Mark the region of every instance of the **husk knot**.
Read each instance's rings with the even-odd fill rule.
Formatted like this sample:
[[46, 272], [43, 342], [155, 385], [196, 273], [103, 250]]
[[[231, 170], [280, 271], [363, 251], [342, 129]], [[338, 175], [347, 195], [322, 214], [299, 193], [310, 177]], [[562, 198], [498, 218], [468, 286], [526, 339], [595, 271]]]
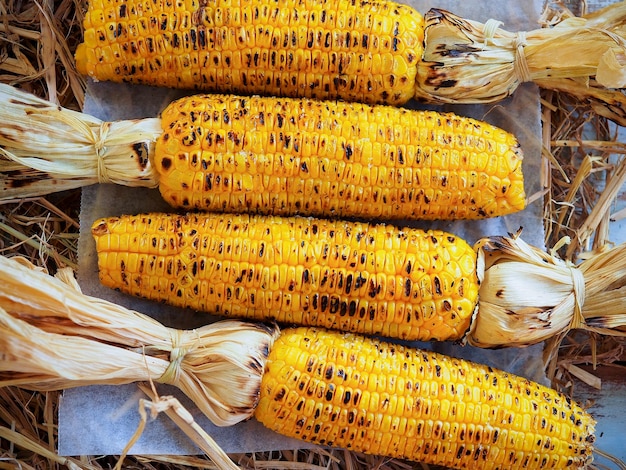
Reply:
[[106, 142], [110, 127], [111, 127], [109, 122], [102, 122], [94, 134], [94, 147], [96, 154], [97, 161], [96, 170], [97, 179], [99, 184], [111, 183], [112, 181], [108, 173], [107, 165], [105, 161], [107, 147]]
[[515, 52], [515, 56], [513, 64], [514, 66], [514, 72], [517, 78], [520, 83], [531, 82], [533, 79], [524, 50], [527, 44], [527, 35], [525, 31], [519, 31], [516, 35], [513, 45]]
[[163, 374], [155, 381], [161, 383], [178, 386], [181, 372], [181, 365], [184, 360], [186, 355], [196, 347], [194, 346], [184, 346], [185, 342], [183, 336], [185, 332], [177, 329], [170, 329], [172, 345], [169, 357], [169, 364]]
[[584, 329], [586, 326], [586, 322], [583, 313], [583, 308], [585, 301], [586, 291], [585, 282], [585, 278], [582, 272], [574, 265], [570, 263], [566, 263], [571, 275], [572, 283], [572, 293], [574, 297], [574, 308], [572, 312], [572, 315], [568, 330], [577, 329]]

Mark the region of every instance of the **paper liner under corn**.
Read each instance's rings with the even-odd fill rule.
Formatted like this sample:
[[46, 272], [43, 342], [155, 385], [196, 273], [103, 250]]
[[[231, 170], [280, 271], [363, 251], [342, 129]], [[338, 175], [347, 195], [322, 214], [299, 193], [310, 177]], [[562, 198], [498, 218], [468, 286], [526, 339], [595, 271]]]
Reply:
[[576, 17], [566, 10], [557, 10], [547, 6], [541, 19], [545, 27], [529, 31], [510, 32], [500, 27], [503, 22], [492, 20], [482, 23], [462, 18], [444, 10], [432, 9], [425, 14], [425, 46], [422, 59], [418, 64], [416, 98], [434, 103], [486, 103], [498, 101], [512, 94], [522, 82], [534, 82], [542, 88], [558, 90], [574, 94], [578, 99], [590, 101], [598, 113], [622, 125], [626, 125], [626, 98], [622, 89], [626, 87], [626, 2], [618, 2], [583, 17]]

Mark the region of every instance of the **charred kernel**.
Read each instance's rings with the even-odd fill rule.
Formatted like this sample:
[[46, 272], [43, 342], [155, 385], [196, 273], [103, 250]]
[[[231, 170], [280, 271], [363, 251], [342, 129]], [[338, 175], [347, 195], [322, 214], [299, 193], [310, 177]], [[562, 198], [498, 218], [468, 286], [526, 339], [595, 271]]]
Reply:
[[[166, 171], [170, 169], [172, 165], [172, 161], [171, 158], [167, 157], [160, 159], [160, 164], [162, 169]], [[167, 139], [164, 135], [163, 138]]]
[[437, 295], [441, 295], [443, 293], [442, 289], [441, 282], [438, 276], [434, 275], [433, 280], [434, 291]]
[[412, 287], [412, 283], [410, 279], [408, 277], [405, 281], [404, 288], [404, 293], [407, 297], [411, 295]]
[[275, 401], [282, 401], [284, 398], [286, 393], [286, 389], [282, 388], [278, 390], [275, 395], [274, 398]]

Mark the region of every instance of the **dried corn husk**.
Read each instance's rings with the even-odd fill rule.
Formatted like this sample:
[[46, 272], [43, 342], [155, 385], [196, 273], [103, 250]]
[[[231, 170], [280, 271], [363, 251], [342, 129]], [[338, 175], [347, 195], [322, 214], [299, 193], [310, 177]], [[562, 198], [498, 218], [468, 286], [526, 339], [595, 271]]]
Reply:
[[604, 249], [575, 265], [527, 244], [516, 235], [512, 237], [489, 237], [479, 240], [476, 245], [480, 266], [484, 267], [479, 294], [479, 309], [466, 340], [473, 345], [486, 348], [509, 346], [523, 346], [562, 336], [572, 329], [581, 329], [608, 335], [626, 336], [626, 244]]
[[0, 126], [0, 199], [35, 196], [100, 183], [112, 183], [132, 186], [157, 187], [159, 177], [153, 169], [150, 157], [153, 153], [155, 140], [162, 132], [159, 119], [153, 118], [105, 122], [86, 114], [66, 109], [5, 84], [0, 84], [0, 115], [2, 119]]
[[[609, 95], [622, 93], [614, 89], [626, 87], [626, 2], [619, 2], [585, 17], [561, 16], [548, 27], [525, 32], [509, 32], [498, 27], [501, 23], [493, 20], [482, 23], [464, 19], [444, 10], [432, 9], [426, 15], [425, 46], [423, 60], [419, 63], [416, 96], [420, 99], [437, 103], [460, 103], [493, 102], [507, 97], [523, 82], [534, 81], [544, 88], [559, 87], [563, 78], [585, 84], [578, 91], [581, 100], [586, 98], [586, 84], [592, 78], [595, 85], [589, 88], [590, 96], [611, 101], [622, 99], [602, 96], [597, 89], [612, 90]], [[624, 119], [624, 110], [614, 109], [613, 113]]]
[[178, 386], [216, 425], [227, 426], [249, 418], [255, 409], [266, 356], [278, 332], [277, 328], [258, 324], [235, 321], [222, 321], [193, 330], [179, 330], [168, 328], [147, 316], [99, 299], [84, 295], [79, 291], [71, 273], [60, 271], [66, 282], [48, 275], [23, 259], [0, 257], [0, 351], [0, 386], [16, 385], [33, 390], [53, 390], [91, 384], [122, 384], [141, 381], [153, 381]]

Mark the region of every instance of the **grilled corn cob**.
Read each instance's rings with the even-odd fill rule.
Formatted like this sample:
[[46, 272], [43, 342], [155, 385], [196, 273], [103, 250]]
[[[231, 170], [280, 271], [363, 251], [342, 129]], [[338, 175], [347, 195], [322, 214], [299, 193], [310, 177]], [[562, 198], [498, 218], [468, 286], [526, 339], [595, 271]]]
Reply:
[[289, 324], [303, 324], [414, 340], [439, 339], [460, 339], [468, 329], [478, 296], [475, 251], [461, 239], [446, 233], [363, 223], [296, 217], [288, 218], [241, 215], [204, 214], [173, 215], [167, 213], [97, 219], [92, 228], [98, 254], [99, 276], [103, 284], [126, 293], [166, 302], [173, 305], [229, 316], [264, 320], [273, 319]]
[[387, 1], [362, 2], [354, 0], [282, 0], [278, 2], [258, 2], [222, 0], [129, 0], [122, 2], [114, 0], [90, 0], [84, 19], [84, 41], [76, 50], [76, 63], [80, 72], [100, 80], [122, 81], [212, 91], [348, 99], [357, 101], [401, 104], [413, 97], [418, 64], [423, 48], [423, 17], [410, 7]]
[[595, 422], [582, 408], [554, 390], [523, 378], [466, 361], [349, 334], [334, 333], [312, 328], [296, 328], [282, 331], [270, 351], [261, 385], [260, 400], [254, 416], [266, 426], [282, 434], [315, 443], [462, 469], [548, 469], [581, 468], [591, 459]]
[[464, 361], [345, 333], [334, 333], [312, 328], [284, 329], [236, 321], [223, 321], [192, 330], [169, 329], [148, 316], [80, 293], [70, 273], [52, 278], [25, 260], [0, 258], [0, 385], [14, 385], [37, 390], [53, 390], [88, 384], [110, 384], [149, 380], [179, 386], [215, 424], [227, 426], [255, 415], [258, 420], [281, 433], [315, 442], [461, 468], [578, 468], [592, 456], [594, 420], [574, 402], [550, 389], [512, 375]]
[[371, 218], [442, 219], [482, 218], [504, 215], [525, 208], [522, 150], [514, 136], [492, 125], [454, 115], [374, 106], [307, 100], [211, 95], [184, 98], [169, 105], [160, 118], [149, 118], [131, 121], [103, 122], [88, 115], [61, 108], [9, 86], [0, 86], [0, 199], [38, 195], [57, 190], [103, 182], [136, 186], [160, 187], [165, 200], [178, 208], [232, 212], [251, 212]]
[[155, 166], [160, 175], [159, 187], [164, 199], [176, 207], [218, 211], [345, 216], [371, 218], [470, 219], [498, 216], [524, 209], [525, 201], [521, 148], [513, 135], [486, 123], [456, 115], [350, 103], [321, 102], [307, 99], [285, 99], [218, 95], [184, 98], [173, 103], [161, 114], [163, 133], [156, 142]]
[[624, 103], [620, 89], [626, 87], [626, 78], [620, 58], [623, 54], [625, 7], [621, 1], [574, 21], [562, 21], [569, 16], [549, 9], [545, 12], [552, 27], [512, 33], [497, 27], [499, 23], [492, 19], [484, 23], [464, 19], [442, 9], [430, 9], [424, 17], [408, 5], [381, 0], [363, 2], [354, 0], [258, 0], [254, 2], [234, 0], [91, 0], [84, 21], [84, 42], [76, 49], [77, 70], [98, 80], [123, 81], [213, 91], [340, 99], [372, 103], [402, 104], [412, 98], [434, 103], [490, 103], [511, 95], [521, 83], [531, 81], [550, 89], [576, 88], [577, 94], [591, 100], [606, 115], [620, 124], [626, 119], [625, 114], [615, 102]]

